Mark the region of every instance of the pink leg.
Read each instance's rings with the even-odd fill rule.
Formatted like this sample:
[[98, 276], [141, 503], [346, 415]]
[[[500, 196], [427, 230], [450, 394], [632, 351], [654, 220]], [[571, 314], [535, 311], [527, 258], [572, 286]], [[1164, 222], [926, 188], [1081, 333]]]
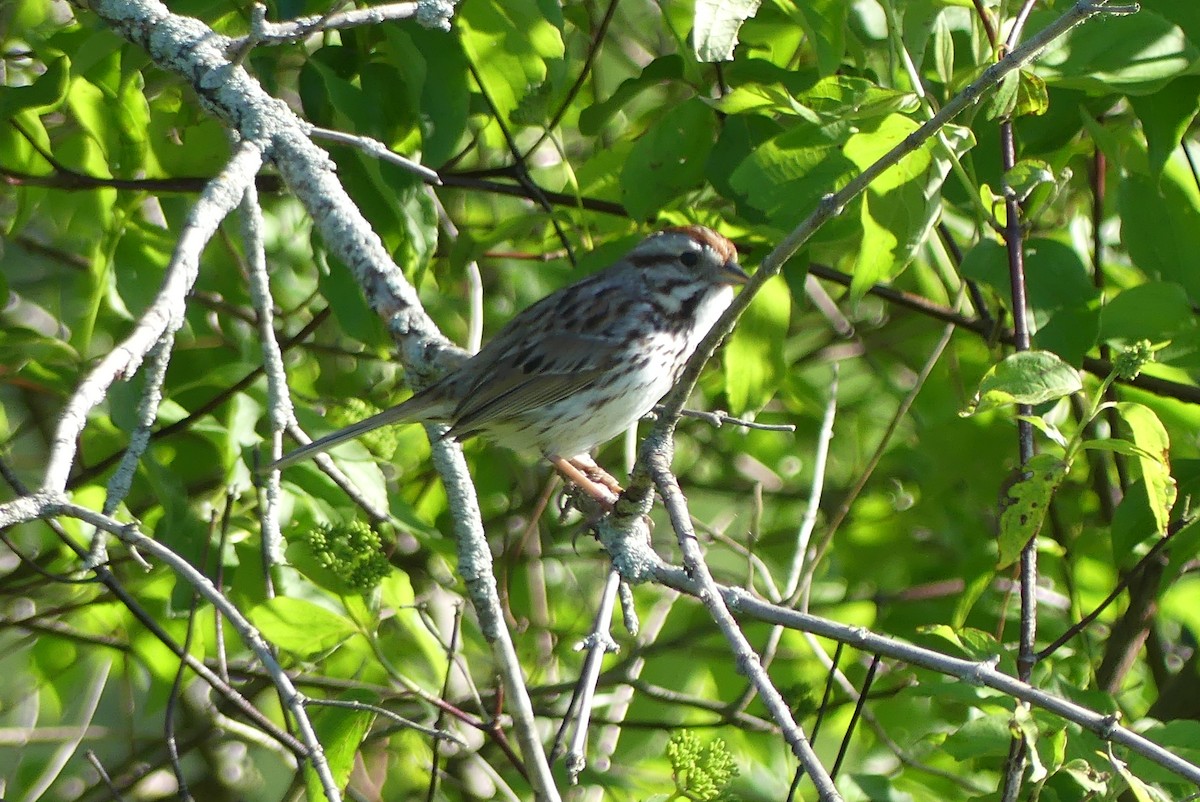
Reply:
[[[607, 509], [611, 510], [621, 489], [614, 479], [595, 464], [589, 457], [584, 461], [577, 457], [569, 460], [556, 456], [547, 456], [549, 460], [562, 476], [580, 488], [587, 495]], [[590, 475], [596, 473], [600, 475]]]

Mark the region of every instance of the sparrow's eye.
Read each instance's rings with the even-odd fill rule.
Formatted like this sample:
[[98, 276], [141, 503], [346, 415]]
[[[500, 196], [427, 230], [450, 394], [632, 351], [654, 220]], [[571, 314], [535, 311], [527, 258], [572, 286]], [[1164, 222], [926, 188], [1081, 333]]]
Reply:
[[695, 267], [698, 263], [700, 259], [699, 253], [695, 251], [686, 251], [679, 256], [679, 260], [685, 267]]

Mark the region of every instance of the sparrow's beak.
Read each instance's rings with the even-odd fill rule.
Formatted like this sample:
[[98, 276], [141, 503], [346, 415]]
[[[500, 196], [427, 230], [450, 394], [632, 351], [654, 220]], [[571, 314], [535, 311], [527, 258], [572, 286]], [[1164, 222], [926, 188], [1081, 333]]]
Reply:
[[721, 272], [721, 278], [726, 282], [733, 285], [743, 285], [749, 281], [750, 277], [737, 263], [736, 261], [730, 260], [723, 265]]

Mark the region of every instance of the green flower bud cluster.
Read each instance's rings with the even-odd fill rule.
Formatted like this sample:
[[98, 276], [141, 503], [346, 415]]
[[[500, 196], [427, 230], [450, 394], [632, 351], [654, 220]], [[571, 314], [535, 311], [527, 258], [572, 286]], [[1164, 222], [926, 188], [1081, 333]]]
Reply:
[[1155, 358], [1154, 354], [1157, 349], [1147, 340], [1140, 340], [1116, 356], [1114, 363], [1115, 372], [1121, 379], [1130, 380], [1137, 378], [1146, 364], [1153, 362]]
[[727, 787], [739, 773], [733, 757], [722, 739], [714, 739], [706, 745], [701, 743], [700, 738], [686, 729], [673, 735], [667, 745], [667, 756], [671, 764], [673, 777], [676, 785], [676, 794], [673, 799], [679, 798], [701, 802], [725, 802], [736, 798], [727, 792]]
[[390, 573], [391, 565], [381, 549], [382, 545], [378, 534], [364, 521], [356, 521], [337, 526], [323, 524], [307, 532], [303, 537], [303, 542], [317, 566], [327, 572], [350, 592], [368, 593]]

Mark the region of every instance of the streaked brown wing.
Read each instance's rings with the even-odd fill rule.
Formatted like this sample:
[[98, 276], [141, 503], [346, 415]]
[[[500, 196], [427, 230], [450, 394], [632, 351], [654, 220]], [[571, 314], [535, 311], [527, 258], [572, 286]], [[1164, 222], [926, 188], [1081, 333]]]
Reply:
[[617, 357], [618, 344], [609, 338], [556, 332], [552, 337], [541, 338], [532, 346], [511, 351], [501, 360], [494, 362], [486, 373], [476, 378], [454, 413], [450, 435], [464, 437], [486, 428], [490, 422], [514, 417], [560, 400], [578, 392], [595, 383], [603, 374], [611, 369]]

